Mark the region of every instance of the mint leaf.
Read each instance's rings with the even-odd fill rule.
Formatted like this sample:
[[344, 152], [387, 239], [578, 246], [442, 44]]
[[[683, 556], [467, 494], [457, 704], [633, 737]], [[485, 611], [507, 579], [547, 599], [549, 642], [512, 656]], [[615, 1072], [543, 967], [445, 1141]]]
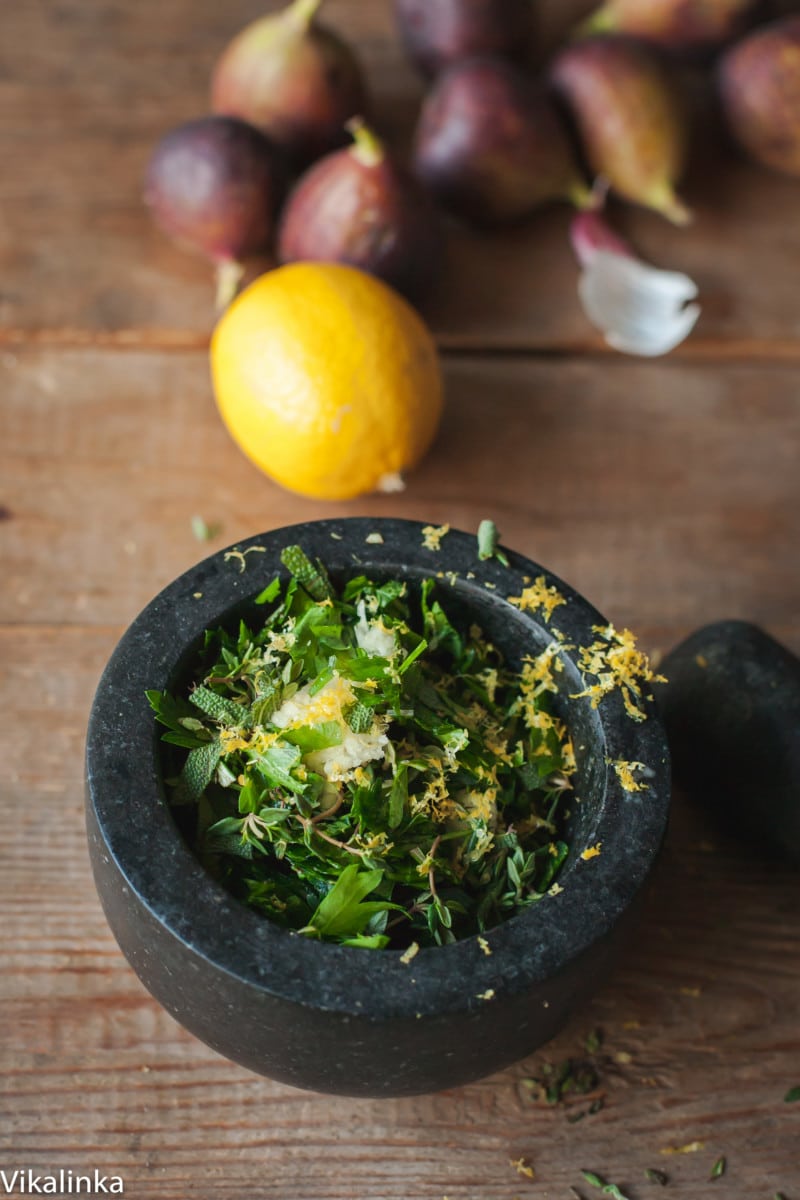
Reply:
[[357, 864], [345, 868], [334, 885], [318, 906], [311, 918], [308, 931], [323, 937], [347, 938], [362, 934], [373, 915], [397, 906], [382, 901], [364, 903], [364, 898], [376, 889], [383, 879], [383, 872], [379, 870], [360, 871]]

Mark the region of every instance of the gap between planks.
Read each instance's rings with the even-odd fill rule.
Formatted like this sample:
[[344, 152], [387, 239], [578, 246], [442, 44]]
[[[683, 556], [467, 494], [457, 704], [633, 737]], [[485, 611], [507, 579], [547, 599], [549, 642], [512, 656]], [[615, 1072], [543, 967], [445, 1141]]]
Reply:
[[[150, 330], [128, 329], [101, 331], [62, 327], [45, 329], [0, 328], [0, 349], [36, 347], [64, 350], [93, 348], [126, 351], [198, 352], [208, 350], [210, 334], [187, 330]], [[446, 334], [436, 336], [438, 348], [442, 354], [463, 357], [529, 358], [556, 359], [574, 357], [589, 359], [614, 360], [617, 365], [641, 364], [642, 359], [623, 355], [596, 339], [543, 343], [493, 340], [481, 341], [470, 335]], [[682, 365], [757, 364], [769, 365], [800, 364], [800, 339], [727, 339], [697, 337], [658, 360], [660, 365]]]

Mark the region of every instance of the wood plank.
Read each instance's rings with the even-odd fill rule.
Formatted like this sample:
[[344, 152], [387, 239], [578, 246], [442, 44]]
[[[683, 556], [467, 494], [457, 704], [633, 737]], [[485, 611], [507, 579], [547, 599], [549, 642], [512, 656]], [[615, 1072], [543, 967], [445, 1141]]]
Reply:
[[[610, 619], [643, 630], [655, 645], [667, 645], [690, 628], [725, 615], [754, 619], [798, 645], [800, 576], [797, 457], [800, 440], [797, 370], [789, 367], [642, 365], [629, 362], [504, 361], [466, 357], [447, 361], [448, 408], [438, 443], [400, 496], [370, 496], [349, 503], [327, 504], [292, 496], [263, 477], [230, 442], [213, 405], [204, 354], [27, 349], [4, 352], [0, 369], [7, 419], [0, 455], [1, 501], [10, 517], [0, 524], [5, 583], [0, 603], [0, 621], [123, 625], [166, 583], [208, 552], [260, 531], [327, 515], [399, 515], [473, 530], [486, 515], [494, 517], [508, 544], [545, 564], [586, 594]], [[194, 513], [223, 528], [215, 542], [199, 545], [190, 532]]]
[[[77, 345], [86, 339], [193, 345], [205, 339], [213, 322], [210, 272], [202, 262], [174, 248], [153, 228], [140, 200], [142, 172], [150, 149], [165, 128], [206, 110], [209, 69], [229, 36], [266, 6], [249, 0], [235, 0], [221, 7], [208, 0], [174, 0], [158, 9], [117, 0], [40, 0], [8, 10], [0, 53], [0, 150], [6, 167], [0, 179], [0, 343], [36, 338]], [[686, 192], [698, 215], [693, 229], [678, 232], [656, 217], [631, 211], [618, 216], [644, 255], [663, 265], [690, 271], [700, 284], [705, 312], [695, 336], [680, 354], [714, 356], [741, 342], [759, 354], [798, 357], [800, 322], [794, 264], [800, 251], [796, 183], [744, 164], [718, 145], [719, 133], [712, 130], [701, 144]], [[577, 271], [567, 246], [568, 211], [555, 207], [516, 230], [486, 236], [452, 227], [448, 268], [426, 310], [444, 346], [585, 351], [602, 347], [580, 312], [575, 292]], [[360, 46], [373, 85], [376, 121], [401, 144], [407, 141], [421, 89], [394, 36], [389, 0], [329, 0], [328, 19]], [[543, 54], [591, 4], [581, 0], [543, 3]]]
[[[125, 1195], [164, 1198], [342, 1200], [364, 1195], [381, 1200], [465, 1200], [567, 1195], [586, 1166], [618, 1182], [640, 1200], [652, 1192], [642, 1173], [649, 1166], [668, 1170], [676, 1197], [705, 1195], [709, 1169], [720, 1153], [729, 1159], [723, 1195], [736, 1200], [797, 1190], [796, 1113], [781, 1098], [797, 1080], [799, 1056], [800, 930], [796, 877], [723, 836], [679, 798], [662, 861], [640, 927], [616, 972], [546, 1050], [481, 1083], [432, 1096], [388, 1101], [330, 1099], [272, 1083], [224, 1061], [187, 1034], [147, 995], [118, 952], [105, 923], [91, 883], [83, 832], [80, 742], [92, 688], [116, 634], [107, 628], [42, 629], [0, 629], [0, 655], [6, 667], [5, 694], [14, 698], [0, 730], [0, 753], [13, 774], [0, 799], [4, 835], [0, 887], [0, 1155], [4, 1168], [102, 1170], [125, 1179]], [[599, 1025], [606, 1034], [599, 1063], [604, 1110], [571, 1124], [584, 1102], [557, 1109], [534, 1107], [521, 1080], [541, 1072], [543, 1062], [582, 1055], [586, 1034]], [[706, 1148], [692, 1155], [664, 1157], [660, 1150], [700, 1140]], [[508, 1165], [522, 1155], [536, 1167], [534, 1187]]]

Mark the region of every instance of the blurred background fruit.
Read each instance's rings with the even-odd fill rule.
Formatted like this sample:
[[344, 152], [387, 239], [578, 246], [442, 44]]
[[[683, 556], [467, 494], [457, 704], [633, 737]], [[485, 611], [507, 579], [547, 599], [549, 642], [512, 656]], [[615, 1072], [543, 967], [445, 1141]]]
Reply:
[[656, 210], [677, 224], [685, 224], [691, 216], [674, 189], [684, 170], [688, 141], [685, 116], [663, 67], [653, 53], [630, 39], [608, 36], [575, 41], [560, 52], [551, 68], [552, 85], [572, 116], [591, 169], [625, 199]]
[[145, 184], [145, 201], [159, 226], [174, 239], [204, 254], [217, 266], [219, 279], [219, 302], [221, 306], [231, 297], [242, 273], [241, 260], [267, 246], [273, 233], [276, 214], [285, 189], [286, 171], [281, 155], [262, 133], [238, 119], [213, 115], [189, 122], [168, 132], [155, 147], [148, 165]]
[[548, 201], [570, 199], [580, 204], [588, 200], [588, 190], [576, 162], [566, 130], [546, 93], [518, 68], [499, 59], [477, 58], [454, 64], [441, 74], [424, 102], [415, 139], [415, 168], [419, 177], [442, 205], [464, 220], [485, 226], [518, 220]]
[[351, 147], [330, 154], [313, 165], [299, 181], [287, 201], [279, 232], [278, 254], [281, 261], [326, 261], [347, 263], [374, 274], [410, 298], [417, 299], [427, 291], [442, 264], [444, 232], [432, 201], [417, 180], [387, 151], [382, 141], [359, 119], [348, 123], [355, 141]]
[[366, 110], [366, 93], [362, 72], [356, 56], [347, 43], [315, 18], [322, 0], [295, 0], [286, 8], [255, 21], [235, 37], [219, 59], [212, 79], [212, 107], [215, 112], [239, 116], [267, 133], [296, 164], [303, 165], [346, 142], [345, 121]]
[[441, 417], [442, 383], [435, 345], [429, 331], [409, 304], [386, 284], [354, 268], [338, 264], [304, 263], [287, 265], [259, 277], [232, 304], [217, 324], [211, 343], [212, 376], [218, 407], [231, 436], [253, 462], [282, 486], [306, 496], [339, 501], [377, 490], [389, 491], [402, 489], [402, 472], [413, 467], [430, 447]]
[[742, 29], [748, 15], [755, 7], [754, 0], [607, 0], [580, 26], [580, 32], [589, 34], [610, 32], [628, 34], [662, 46], [681, 49], [719, 45]]
[[451, 63], [477, 55], [489, 55], [525, 60], [533, 40], [534, 0], [394, 0], [396, 18], [406, 52], [425, 75], [432, 76]]
[[720, 97], [726, 122], [735, 139], [754, 160], [789, 175], [800, 176], [800, 16], [785, 19], [756, 30], [726, 52], [719, 66]]

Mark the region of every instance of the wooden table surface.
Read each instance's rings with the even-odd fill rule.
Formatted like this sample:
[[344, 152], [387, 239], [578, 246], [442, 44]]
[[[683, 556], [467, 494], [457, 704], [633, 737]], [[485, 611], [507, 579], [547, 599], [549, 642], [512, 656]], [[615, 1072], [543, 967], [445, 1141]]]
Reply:
[[[212, 316], [209, 271], [154, 231], [140, 203], [141, 172], [152, 142], [170, 125], [205, 110], [209, 67], [227, 38], [263, 7], [257, 0], [29, 0], [4, 4], [0, 22], [0, 345], [3, 427], [0, 455], [3, 830], [0, 879], [0, 1168], [119, 1173], [130, 1197], [247, 1200], [503, 1200], [590, 1195], [581, 1167], [613, 1179], [635, 1200], [661, 1194], [643, 1172], [655, 1166], [670, 1175], [666, 1196], [800, 1200], [800, 1105], [782, 1099], [800, 1080], [800, 899], [797, 876], [712, 825], [678, 794], [668, 841], [642, 923], [618, 969], [556, 1041], [523, 1063], [468, 1088], [397, 1102], [332, 1099], [274, 1084], [226, 1062], [185, 1033], [144, 991], [108, 932], [90, 877], [83, 826], [82, 745], [94, 684], [122, 629], [157, 590], [206, 552], [285, 523], [331, 515], [394, 514], [471, 529], [492, 515], [509, 543], [567, 578], [616, 623], [634, 626], [649, 649], [664, 650], [703, 622], [727, 616], [751, 618], [800, 651], [800, 475], [800, 185], [745, 165], [711, 135], [697, 154], [685, 190], [698, 219], [682, 233], [646, 213], [620, 213], [620, 221], [652, 260], [691, 271], [700, 284], [704, 312], [694, 337], [668, 359], [645, 363], [613, 355], [591, 331], [578, 308], [565, 209], [554, 209], [516, 231], [492, 236], [452, 231], [449, 270], [426, 311], [442, 347], [449, 399], [442, 435], [404, 494], [333, 505], [298, 499], [270, 484], [233, 447], [214, 412], [205, 353]], [[358, 43], [371, 76], [378, 123], [404, 138], [421, 90], [396, 45], [388, 0], [329, 0], [328, 19]], [[576, 1110], [533, 1106], [521, 1080], [581, 1050], [588, 1032], [603, 1029], [600, 1071], [603, 1111], [570, 1122]], [[543, 42], [552, 44], [587, 3], [543, 2]], [[189, 524], [196, 513], [223, 530], [208, 547], [197, 544]], [[533, 1182], [509, 1165], [522, 1156], [536, 1168]], [[719, 1155], [728, 1161], [724, 1179], [707, 1182]], [[665, 1157], [664, 1150], [693, 1143], [703, 1148]]]

